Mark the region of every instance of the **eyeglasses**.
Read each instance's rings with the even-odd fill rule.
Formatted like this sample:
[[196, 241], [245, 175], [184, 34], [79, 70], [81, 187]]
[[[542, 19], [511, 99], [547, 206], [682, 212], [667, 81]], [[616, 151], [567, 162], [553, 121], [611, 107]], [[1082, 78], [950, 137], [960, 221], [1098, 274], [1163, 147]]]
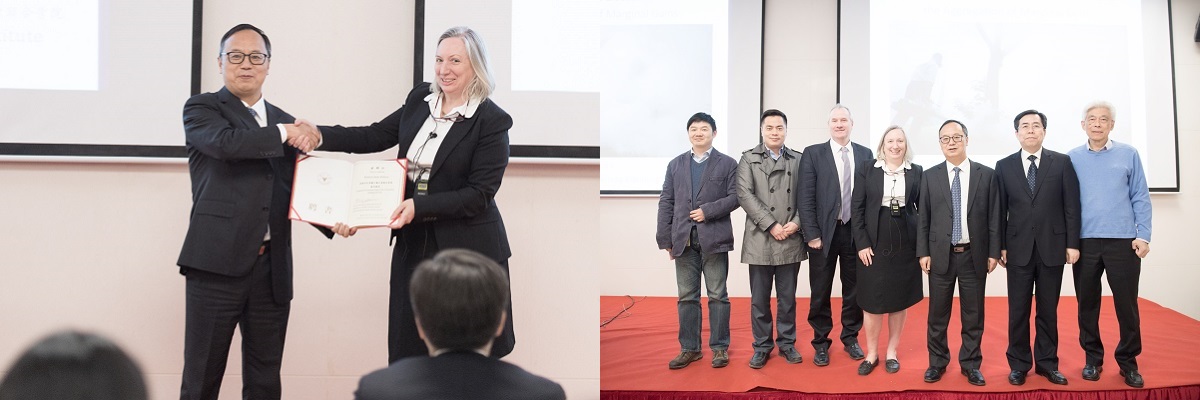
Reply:
[[939, 138], [940, 142], [944, 144], [948, 144], [952, 141], [958, 143], [964, 140], [965, 136], [961, 135], [956, 135], [954, 136], [943, 136]]
[[462, 122], [466, 118], [457, 112], [454, 112], [444, 117], [431, 117], [434, 121], [439, 123], [456, 122]]
[[248, 56], [249, 60], [252, 65], [263, 65], [270, 58], [270, 54], [255, 53], [247, 54], [240, 52], [228, 52], [224, 54], [229, 63], [234, 64], [240, 64], [244, 62]]

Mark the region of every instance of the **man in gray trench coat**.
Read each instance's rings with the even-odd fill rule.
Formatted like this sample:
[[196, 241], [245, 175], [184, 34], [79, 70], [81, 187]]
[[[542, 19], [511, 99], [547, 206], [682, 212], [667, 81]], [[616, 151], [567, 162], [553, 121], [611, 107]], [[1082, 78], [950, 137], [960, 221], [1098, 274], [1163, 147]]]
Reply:
[[[799, 219], [794, 201], [801, 154], [785, 147], [783, 143], [786, 136], [786, 116], [780, 111], [772, 109], [764, 112], [759, 120], [762, 142], [754, 148], [743, 152], [737, 170], [737, 188], [739, 204], [745, 210], [747, 218], [742, 246], [742, 262], [748, 264], [752, 302], [752, 330], [754, 338], [754, 353], [749, 363], [751, 368], [763, 368], [772, 350], [778, 345], [780, 355], [793, 364], [802, 362], [802, 358], [795, 348], [795, 312], [797, 276], [800, 262], [806, 259], [803, 242], [799, 233]], [[772, 282], [775, 286], [777, 310], [775, 324], [779, 336], [772, 342], [770, 299]]]

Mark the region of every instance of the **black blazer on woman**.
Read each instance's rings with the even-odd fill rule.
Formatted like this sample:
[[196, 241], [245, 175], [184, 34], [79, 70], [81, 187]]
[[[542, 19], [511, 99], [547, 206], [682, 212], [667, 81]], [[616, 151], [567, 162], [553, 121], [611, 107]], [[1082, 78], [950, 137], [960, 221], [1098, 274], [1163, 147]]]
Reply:
[[[855, 183], [852, 196], [852, 215], [851, 220], [853, 231], [854, 243], [856, 250], [862, 250], [869, 247], [875, 247], [879, 230], [879, 216], [878, 207], [882, 206], [882, 201], [885, 196], [884, 189], [885, 174], [883, 170], [874, 166], [876, 160], [872, 159], [862, 162], [856, 169]], [[896, 189], [903, 190], [905, 198], [905, 204], [901, 211], [908, 215], [907, 222], [908, 237], [915, 238], [917, 233], [916, 217], [918, 212], [919, 186], [923, 170], [922, 166], [915, 164], [911, 164], [911, 168], [904, 171], [905, 187]]]
[[[512, 118], [489, 98], [480, 104], [472, 117], [454, 123], [438, 149], [429, 180], [428, 195], [414, 197], [415, 185], [410, 183], [406, 188], [406, 198], [413, 198], [415, 215], [411, 227], [428, 226], [436, 237], [439, 248], [463, 248], [477, 251], [499, 262], [511, 257], [511, 252], [503, 222], [493, 197], [500, 186], [509, 158], [508, 130], [512, 127]], [[419, 131], [430, 115], [429, 105], [424, 99], [430, 92], [430, 83], [421, 83], [409, 93], [402, 107], [380, 121], [365, 127], [321, 126], [323, 142], [318, 150], [357, 153], [379, 152], [399, 145], [397, 158], [405, 158], [415, 137], [430, 133]], [[403, 241], [406, 232], [420, 230], [404, 228], [391, 233]]]

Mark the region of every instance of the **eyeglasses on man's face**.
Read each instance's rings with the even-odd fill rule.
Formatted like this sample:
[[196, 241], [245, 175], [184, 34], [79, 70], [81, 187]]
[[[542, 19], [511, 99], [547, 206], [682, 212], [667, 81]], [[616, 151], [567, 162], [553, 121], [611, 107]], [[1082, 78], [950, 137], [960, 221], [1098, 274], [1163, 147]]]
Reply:
[[941, 136], [939, 139], [941, 143], [946, 144], [950, 143], [952, 141], [958, 143], [964, 140], [965, 136], [961, 135], [955, 135], [953, 136]]
[[252, 65], [263, 65], [271, 56], [267, 54], [257, 53], [246, 54], [241, 52], [226, 52], [224, 54], [228, 62], [232, 64], [241, 64], [248, 58]]

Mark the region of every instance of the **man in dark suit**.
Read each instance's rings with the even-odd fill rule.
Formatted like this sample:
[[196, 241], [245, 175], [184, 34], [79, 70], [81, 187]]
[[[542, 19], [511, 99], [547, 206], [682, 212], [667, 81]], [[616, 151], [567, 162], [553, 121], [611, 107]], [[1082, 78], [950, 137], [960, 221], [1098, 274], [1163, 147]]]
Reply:
[[856, 299], [856, 269], [857, 251], [854, 245], [851, 226], [852, 192], [856, 165], [873, 158], [872, 152], [866, 147], [850, 141], [853, 122], [849, 109], [837, 103], [831, 111], [828, 122], [831, 140], [809, 146], [803, 150], [800, 165], [797, 202], [803, 237], [808, 239], [811, 297], [808, 321], [814, 332], [812, 343], [815, 350], [814, 364], [824, 366], [829, 364], [828, 349], [831, 343], [829, 335], [833, 327], [830, 299], [833, 280], [839, 258], [841, 263], [842, 303], [841, 317], [842, 329], [840, 338], [851, 359], [860, 360], [865, 357], [857, 337], [863, 321], [862, 310]]
[[183, 118], [194, 202], [187, 234], [177, 263], [186, 278], [186, 327], [181, 399], [217, 399], [235, 327], [241, 326], [243, 361], [243, 396], [250, 399], [277, 399], [281, 397], [280, 369], [292, 290], [292, 260], [288, 212], [296, 152], [285, 141], [310, 150], [316, 132], [292, 125], [293, 117], [263, 100], [262, 89], [270, 64], [270, 42], [266, 35], [253, 25], [243, 24], [231, 29], [222, 37], [218, 62], [226, 86], [218, 92], [195, 95], [185, 103]]
[[983, 358], [980, 350], [984, 321], [984, 290], [987, 276], [995, 267], [1001, 254], [999, 189], [993, 169], [967, 159], [968, 136], [966, 127], [960, 121], [946, 120], [939, 130], [939, 139], [946, 162], [937, 164], [926, 170], [921, 181], [919, 198], [921, 199], [916, 251], [922, 270], [929, 275], [929, 318], [927, 331], [930, 366], [923, 377], [926, 382], [938, 382], [951, 360], [946, 335], [954, 298], [954, 286], [958, 283], [961, 307], [962, 343], [959, 353], [959, 362], [962, 373], [972, 385], [981, 386], [986, 383], [979, 369]]
[[701, 274], [707, 289], [710, 335], [709, 346], [713, 352], [712, 367], [719, 368], [728, 365], [729, 328], [730, 308], [726, 286], [728, 270], [728, 252], [733, 249], [733, 237], [730, 213], [739, 207], [736, 183], [737, 161], [713, 148], [712, 143], [717, 132], [715, 120], [709, 114], [700, 112], [688, 119], [687, 130], [691, 149], [669, 162], [658, 206], [656, 240], [659, 248], [666, 250], [670, 258], [675, 261], [678, 295], [679, 340], [682, 352], [669, 363], [669, 369], [680, 369], [701, 358], [702, 311], [700, 305]]
[[[997, 162], [995, 171], [999, 181], [1000, 206], [1002, 241], [1000, 265], [1007, 268], [1009, 345], [1006, 354], [1010, 368], [1009, 382], [1014, 385], [1023, 385], [1030, 367], [1054, 384], [1064, 385], [1068, 382], [1058, 368], [1058, 344], [1057, 311], [1065, 263], [1075, 263], [1079, 256], [1080, 234], [1080, 209], [1079, 182], [1069, 156], [1042, 148], [1046, 132], [1046, 115], [1035, 110], [1025, 110], [1014, 119], [1015, 134], [1021, 145], [1021, 150]], [[1036, 290], [1036, 343], [1031, 354], [1029, 339], [1029, 313]]]
[[412, 275], [409, 292], [419, 334], [428, 347], [429, 356], [407, 357], [363, 377], [355, 394], [357, 400], [447, 399], [511, 399], [556, 400], [565, 399], [565, 393], [560, 385], [544, 378], [531, 374], [516, 366], [487, 356], [494, 341], [503, 332], [509, 293], [506, 273], [496, 262], [477, 252], [461, 249], [449, 249], [420, 264]]

